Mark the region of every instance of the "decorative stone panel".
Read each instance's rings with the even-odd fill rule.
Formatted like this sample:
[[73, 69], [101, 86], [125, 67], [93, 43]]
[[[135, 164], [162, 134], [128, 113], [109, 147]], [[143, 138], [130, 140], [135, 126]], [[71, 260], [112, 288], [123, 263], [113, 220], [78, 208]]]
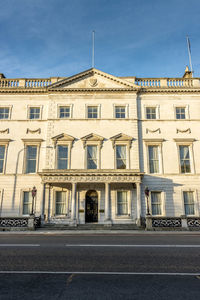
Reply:
[[200, 229], [200, 218], [189, 218], [188, 217], [187, 222], [188, 227], [199, 227]]
[[152, 227], [180, 227], [182, 226], [181, 222], [181, 218], [162, 218], [156, 219], [158, 218], [152, 218]]

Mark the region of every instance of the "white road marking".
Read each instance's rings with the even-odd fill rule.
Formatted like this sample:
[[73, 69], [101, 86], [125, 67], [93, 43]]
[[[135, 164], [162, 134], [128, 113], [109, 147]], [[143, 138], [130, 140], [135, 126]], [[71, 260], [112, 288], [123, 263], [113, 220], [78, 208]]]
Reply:
[[200, 248], [200, 245], [166, 245], [160, 244], [162, 245], [155, 245], [149, 244], [151, 245], [137, 244], [102, 244], [67, 244], [64, 246], [69, 247], [125, 247], [142, 248]]
[[41, 245], [39, 244], [0, 244], [0, 247], [38, 247]]
[[60, 275], [65, 274], [70, 274], [89, 275], [143, 275], [154, 276], [152, 275], [161, 276], [200, 276], [200, 271], [199, 273], [195, 273], [177, 272], [178, 273], [168, 272], [165, 273], [161, 272], [90, 272], [84, 271], [86, 272], [78, 271], [0, 271], [0, 274], [56, 274]]

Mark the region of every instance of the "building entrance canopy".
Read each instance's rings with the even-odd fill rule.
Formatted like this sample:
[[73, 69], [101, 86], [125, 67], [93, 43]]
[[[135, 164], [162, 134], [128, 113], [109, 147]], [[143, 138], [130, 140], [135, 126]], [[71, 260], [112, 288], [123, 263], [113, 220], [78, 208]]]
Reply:
[[82, 182], [90, 182], [103, 183], [107, 182], [111, 183], [124, 182], [131, 182], [140, 183], [143, 175], [143, 173], [133, 170], [51, 170], [47, 169], [49, 170], [44, 170], [38, 174], [41, 176], [43, 184], [44, 183], [48, 183], [69, 182], [67, 183], [73, 182], [77, 182], [75, 183]]

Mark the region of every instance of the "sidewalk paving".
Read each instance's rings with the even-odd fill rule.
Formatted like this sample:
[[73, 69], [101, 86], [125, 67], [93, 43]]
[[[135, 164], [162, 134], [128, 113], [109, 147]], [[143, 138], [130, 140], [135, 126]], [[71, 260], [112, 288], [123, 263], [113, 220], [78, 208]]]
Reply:
[[10, 231], [0, 231], [0, 235], [200, 235], [200, 230], [198, 231], [164, 231], [158, 230], [160, 231], [132, 230], [50, 230], [38, 229], [34, 231], [25, 230], [25, 231], [14, 230]]

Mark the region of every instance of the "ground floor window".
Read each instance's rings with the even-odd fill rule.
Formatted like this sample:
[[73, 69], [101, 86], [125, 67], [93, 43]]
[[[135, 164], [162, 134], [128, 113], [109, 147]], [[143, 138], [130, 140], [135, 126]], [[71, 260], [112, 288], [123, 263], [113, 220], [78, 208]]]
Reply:
[[128, 200], [127, 193], [128, 195], [127, 191], [117, 191], [117, 214], [120, 215], [128, 215]]
[[193, 215], [195, 214], [194, 203], [194, 199], [193, 192], [191, 191], [185, 191], [183, 192], [184, 200], [184, 205], [185, 211], [185, 215]]
[[32, 196], [30, 191], [26, 191], [24, 192], [23, 193], [23, 215], [30, 215], [32, 212]]
[[66, 213], [66, 192], [62, 191], [56, 191], [55, 212], [56, 215], [65, 215]]
[[151, 192], [151, 201], [152, 215], [162, 215], [161, 199], [161, 192]]

